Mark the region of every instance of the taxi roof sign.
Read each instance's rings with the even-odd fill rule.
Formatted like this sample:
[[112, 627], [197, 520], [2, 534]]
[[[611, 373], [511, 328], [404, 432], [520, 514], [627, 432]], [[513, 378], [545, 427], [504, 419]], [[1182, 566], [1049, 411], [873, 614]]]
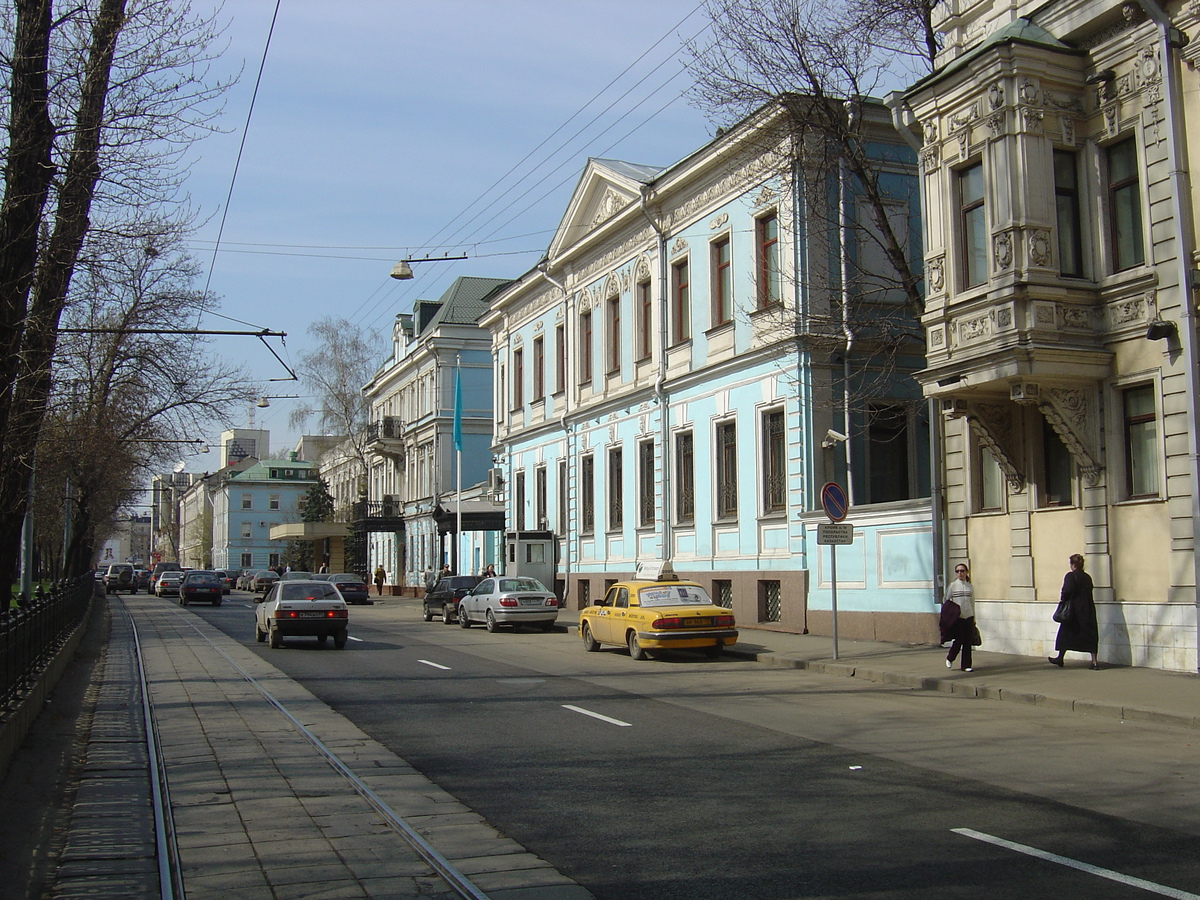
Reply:
[[670, 561], [664, 560], [649, 560], [638, 563], [635, 570], [635, 580], [658, 581], [672, 581], [679, 580]]

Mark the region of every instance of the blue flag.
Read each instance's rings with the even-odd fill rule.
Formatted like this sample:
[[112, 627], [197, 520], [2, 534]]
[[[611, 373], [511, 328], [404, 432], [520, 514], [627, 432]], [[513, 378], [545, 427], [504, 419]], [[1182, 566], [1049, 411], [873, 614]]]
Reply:
[[461, 452], [462, 448], [462, 401], [461, 368], [459, 363], [456, 368], [454, 399], [453, 440], [455, 450]]

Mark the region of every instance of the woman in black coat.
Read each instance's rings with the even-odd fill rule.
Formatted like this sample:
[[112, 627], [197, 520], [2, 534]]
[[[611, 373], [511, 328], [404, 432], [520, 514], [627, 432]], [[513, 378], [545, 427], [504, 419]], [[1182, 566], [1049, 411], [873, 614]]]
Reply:
[[1071, 620], [1060, 623], [1055, 645], [1059, 655], [1047, 658], [1049, 662], [1061, 668], [1064, 664], [1065, 651], [1085, 652], [1091, 655], [1091, 669], [1098, 670], [1098, 628], [1096, 611], [1093, 598], [1093, 581], [1084, 570], [1084, 559], [1079, 553], [1069, 556], [1070, 570], [1065, 576], [1061, 593], [1061, 600], [1070, 600]]

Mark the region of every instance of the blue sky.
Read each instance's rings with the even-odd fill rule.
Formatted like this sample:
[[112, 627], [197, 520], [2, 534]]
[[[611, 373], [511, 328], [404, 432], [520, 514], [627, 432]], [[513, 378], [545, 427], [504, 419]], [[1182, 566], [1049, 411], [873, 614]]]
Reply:
[[[221, 135], [207, 137], [197, 149], [186, 187], [207, 222], [191, 246], [211, 270], [211, 290], [222, 298], [222, 314], [257, 326], [287, 332], [286, 349], [276, 348], [291, 365], [307, 346], [306, 327], [316, 319], [335, 314], [388, 335], [392, 319], [419, 298], [435, 298], [460, 274], [515, 277], [530, 268], [544, 251], [589, 155], [666, 166], [707, 142], [714, 129], [682, 96], [688, 85], [680, 43], [703, 29], [706, 19], [695, 0], [576, 2], [560, 0], [282, 0], [218, 252], [212, 254], [274, 8], [274, 0], [230, 0], [224, 6], [229, 47], [218, 65], [227, 71], [244, 67], [241, 82], [227, 95]], [[218, 338], [214, 349], [226, 358], [244, 361], [255, 378], [270, 379], [287, 373], [254, 338]], [[272, 429], [272, 450], [290, 449], [297, 435], [286, 424], [292, 402], [281, 400], [255, 413], [255, 425]], [[416, 264], [414, 281], [392, 281], [387, 274], [398, 257], [469, 254], [466, 262]], [[273, 394], [302, 394], [295, 382], [270, 383]], [[236, 323], [212, 316], [206, 328], [241, 328]], [[192, 468], [210, 468], [209, 457], [197, 457]], [[249, 409], [234, 425], [248, 425]]]

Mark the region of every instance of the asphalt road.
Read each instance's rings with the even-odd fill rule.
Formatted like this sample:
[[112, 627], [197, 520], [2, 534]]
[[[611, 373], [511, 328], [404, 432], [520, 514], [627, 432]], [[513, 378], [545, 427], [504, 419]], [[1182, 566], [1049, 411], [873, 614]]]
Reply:
[[739, 898], [1089, 897], [1199, 896], [1200, 771], [1192, 733], [935, 694], [680, 653], [665, 659], [634, 663], [622, 650], [586, 654], [574, 633], [486, 632], [422, 622], [414, 600], [351, 608], [351, 643], [341, 653], [301, 637], [274, 651], [254, 642], [250, 596], [232, 594], [221, 608], [188, 607], [248, 645], [498, 827], [605, 900]]

